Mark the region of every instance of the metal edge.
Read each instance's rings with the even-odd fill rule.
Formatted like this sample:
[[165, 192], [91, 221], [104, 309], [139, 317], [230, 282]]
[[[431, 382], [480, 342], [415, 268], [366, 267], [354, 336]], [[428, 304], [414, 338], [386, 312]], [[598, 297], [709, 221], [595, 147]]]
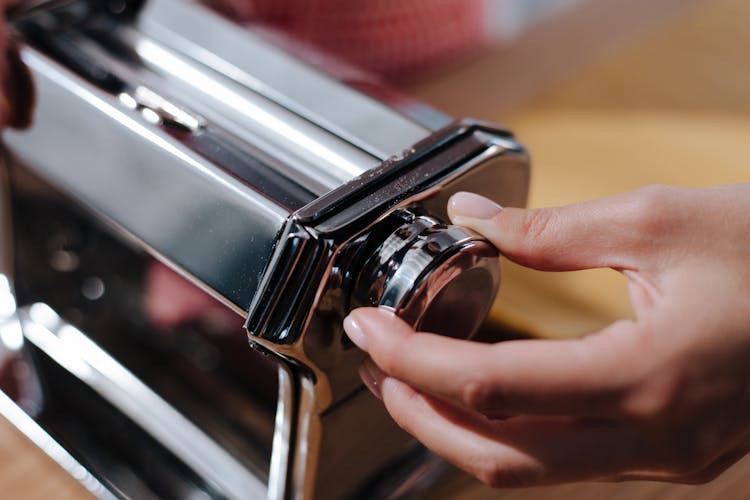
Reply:
[[289, 487], [290, 459], [292, 455], [294, 431], [297, 413], [297, 404], [295, 376], [289, 367], [280, 362], [278, 372], [278, 389], [279, 393], [276, 412], [274, 433], [268, 483], [268, 500], [283, 500], [289, 496]]
[[301, 223], [307, 225], [315, 225], [342, 207], [353, 203], [358, 199], [372, 190], [372, 186], [384, 182], [399, 175], [417, 163], [436, 153], [476, 131], [482, 131], [500, 138], [513, 141], [519, 150], [523, 149], [521, 145], [515, 142], [511, 133], [506, 129], [481, 121], [467, 119], [455, 122], [448, 126], [437, 131], [400, 154], [387, 158], [381, 165], [366, 172], [358, 177], [320, 197], [306, 206], [295, 212], [295, 218]]
[[[193, 39], [199, 39], [201, 44], [181, 42], [189, 56], [216, 71], [232, 77], [257, 93], [266, 96], [299, 116], [319, 125], [356, 147], [381, 159], [415, 141], [428, 135], [431, 131], [411, 118], [348, 86], [256, 35], [247, 32], [247, 28], [230, 22], [194, 1], [152, 0], [145, 5], [141, 15], [142, 30], [157, 39], [191, 32], [199, 18], [203, 30], [191, 33]], [[252, 40], [253, 44], [250, 58], [246, 50], [240, 57], [229, 49], [243, 45], [243, 41]], [[333, 101], [339, 103], [334, 109], [326, 104]], [[277, 59], [277, 64], [266, 64], [271, 59]], [[278, 56], [282, 56], [283, 65], [278, 64]], [[351, 115], [350, 110], [358, 110], [356, 115]]]
[[[307, 297], [307, 302], [285, 300], [281, 298], [289, 293], [281, 284], [289, 282], [293, 273], [301, 272], [296, 263], [303, 261], [308, 262], [305, 273], [312, 272], [316, 262], [329, 257], [326, 252], [319, 252], [323, 246], [335, 246], [353, 237], [354, 230], [333, 236], [332, 243], [325, 244], [331, 239], [331, 233], [342, 231], [341, 223], [329, 228], [324, 224], [349, 208], [361, 205], [364, 191], [371, 192], [391, 183], [395, 177], [422, 167], [427, 173], [418, 172], [417, 183], [401, 196], [386, 196], [378, 207], [371, 207], [359, 216], [372, 222], [372, 212], [390, 212], [398, 205], [413, 197], [415, 190], [420, 192], [452, 171], [455, 176], [458, 161], [448, 162], [438, 156], [455, 144], [472, 137], [476, 131], [484, 131], [498, 136], [504, 142], [508, 141], [508, 132], [480, 122], [459, 122], [438, 133], [417, 153], [400, 161], [385, 163], [374, 172], [363, 175], [328, 195], [331, 199], [322, 201], [323, 205], [319, 210], [316, 206], [322, 198], [295, 213], [289, 223], [261, 282], [261, 288], [270, 291], [261, 299], [257, 297], [251, 305], [245, 326], [252, 339], [272, 351], [277, 351], [280, 344], [293, 344], [297, 339], [285, 339], [281, 343], [274, 333], [265, 330], [269, 319], [280, 306], [288, 313], [289, 309], [310, 309], [312, 297]], [[524, 151], [520, 145], [514, 141], [509, 145], [495, 145], [495, 154], [501, 155], [508, 151]], [[281, 257], [304, 238], [305, 242], [297, 246], [293, 265], [279, 265], [290, 260]], [[493, 146], [492, 142], [482, 137], [476, 144], [477, 150], [481, 147]], [[347, 226], [353, 226], [357, 221], [350, 217], [341, 217]], [[443, 164], [442, 168], [427, 165], [428, 161], [437, 159], [436, 164]], [[474, 149], [469, 155], [478, 156]]]
[[98, 498], [105, 499], [117, 499], [116, 495], [109, 490], [92, 474], [30, 416], [9, 397], [4, 392], [0, 391], [0, 415], [4, 418], [57, 464], [75, 480], [81, 484], [85, 489]]
[[[267, 495], [267, 487], [258, 477], [237, 461], [197, 427], [164, 401], [137, 378], [77, 329], [63, 320], [46, 304], [37, 303], [20, 309], [19, 313], [25, 338], [43, 351], [62, 367], [91, 388], [159, 442], [166, 448], [177, 455], [190, 467], [216, 488], [233, 498], [245, 498], [250, 495], [254, 498]], [[220, 473], [214, 472], [219, 464]]]

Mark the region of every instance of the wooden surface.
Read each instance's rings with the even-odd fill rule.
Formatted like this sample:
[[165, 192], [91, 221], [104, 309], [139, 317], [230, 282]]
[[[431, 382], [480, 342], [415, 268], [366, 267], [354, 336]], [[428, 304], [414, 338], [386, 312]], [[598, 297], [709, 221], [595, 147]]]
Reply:
[[64, 500], [69, 499], [84, 499], [91, 498], [90, 493], [31, 442], [6, 420], [0, 416], [0, 498], [7, 499], [39, 500], [56, 499]]
[[[628, 0], [642, 8], [625, 10], [613, 20], [601, 6], [585, 15], [596, 16], [598, 29], [578, 33], [580, 41], [565, 46], [577, 19], [569, 17], [567, 29], [550, 30], [550, 37], [528, 38], [521, 49], [489, 52], [449, 74], [412, 86], [415, 93], [456, 115], [472, 115], [508, 123], [535, 157], [530, 205], [536, 206], [561, 204], [598, 197], [657, 182], [697, 186], [750, 180], [750, 66], [744, 53], [750, 45], [750, 3], [745, 0], [678, 1]], [[505, 265], [504, 287], [493, 317], [538, 335], [553, 337], [577, 335], [593, 331], [616, 318], [630, 313], [624, 282], [619, 275], [606, 271], [545, 275]], [[463, 478], [442, 486], [444, 498], [561, 499], [737, 499], [750, 497], [750, 459], [745, 459], [711, 484], [695, 487], [654, 483], [592, 484], [496, 492], [474, 485], [469, 492], [458, 493], [470, 480]], [[0, 490], [3, 498], [85, 498], [89, 494], [0, 417]]]

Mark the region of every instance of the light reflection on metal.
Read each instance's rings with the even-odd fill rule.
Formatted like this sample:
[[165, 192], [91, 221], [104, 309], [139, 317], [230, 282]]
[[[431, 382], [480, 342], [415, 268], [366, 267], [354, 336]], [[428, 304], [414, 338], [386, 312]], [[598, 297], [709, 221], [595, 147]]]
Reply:
[[232, 498], [259, 498], [267, 495], [266, 485], [218, 445], [117, 362], [79, 330], [65, 322], [47, 304], [37, 303], [19, 311], [26, 338], [130, 418], [164, 446], [182, 458], [192, 468]]
[[113, 499], [117, 498], [107, 489], [84, 467], [22, 409], [4, 393], [0, 390], [0, 414], [21, 432], [96, 497], [103, 499]]
[[[399, 95], [398, 102], [384, 104], [355, 90], [310, 64], [310, 59], [297, 59], [245, 26], [229, 23], [216, 13], [181, 0], [148, 0], [138, 21], [138, 28], [149, 38], [159, 43], [163, 43], [201, 66], [240, 84], [253, 93], [278, 104], [310, 123], [317, 124], [337, 137], [379, 160], [384, 160], [393, 154], [409, 148], [432, 132], [449, 124], [452, 119], [444, 116], [437, 126], [423, 124], [400, 106], [411, 108], [414, 102]], [[362, 83], [379, 90], [379, 94], [394, 93], [375, 78], [369, 78], [362, 73]], [[360, 166], [360, 174], [375, 165], [365, 164]], [[439, 114], [432, 108], [425, 107], [435, 115]]]
[[19, 324], [17, 318], [13, 318], [0, 325], [0, 340], [2, 343], [4, 348], [12, 352], [20, 350], [23, 346], [23, 333]]
[[[279, 388], [268, 492], [272, 498], [346, 497], [411, 452], [417, 444], [392, 422], [380, 404], [364, 391], [356, 370], [365, 356], [345, 339], [340, 322], [357, 305], [389, 305], [417, 327], [435, 304], [467, 308], [479, 322], [493, 297], [499, 280], [495, 250], [478, 235], [447, 225], [446, 198], [458, 190], [478, 191], [507, 206], [524, 205], [528, 184], [528, 157], [506, 130], [476, 122], [457, 122], [438, 131], [426, 130], [386, 107], [322, 75], [296, 83], [293, 76], [313, 73], [276, 51], [191, 2], [148, 1], [141, 20], [103, 19], [114, 27], [110, 34], [92, 30], [104, 15], [95, 8], [93, 18], [60, 15], [61, 30], [47, 33], [47, 17], [30, 34], [23, 56], [38, 82], [38, 120], [30, 130], [5, 134], [16, 156], [34, 172], [129, 239], [236, 310], [249, 313], [246, 325], [252, 345], [290, 364], [278, 372]], [[21, 311], [26, 338], [181, 459], [210, 484], [234, 497], [267, 494], [265, 485], [80, 330], [64, 322], [48, 305], [35, 304]], [[268, 56], [254, 81], [236, 51], [227, 53], [210, 38], [226, 33], [240, 36], [241, 46]], [[479, 276], [487, 283], [474, 297], [466, 294], [465, 276]], [[274, 61], [292, 69], [280, 79], [273, 73]], [[358, 106], [339, 110], [337, 95]], [[104, 82], [88, 71], [91, 67], [110, 78]], [[205, 34], [203, 19], [219, 27]], [[228, 55], [227, 65], [215, 64], [220, 55]], [[281, 88], [290, 95], [273, 98]], [[206, 45], [196, 52], [195, 39]], [[41, 30], [43, 44], [33, 41]], [[62, 261], [60, 269], [75, 268]]]
[[[3, 357], [10, 353], [18, 352], [23, 346], [23, 334], [16, 313], [16, 302], [11, 283], [7, 276], [0, 274], [0, 339], [2, 346]], [[0, 242], [8, 236], [0, 235]]]
[[[16, 304], [14, 295], [12, 291], [12, 286], [10, 281], [6, 275], [0, 275], [0, 319], [5, 318], [15, 313], [16, 309]], [[0, 235], [0, 238], [5, 238], [5, 235]]]
[[273, 438], [272, 455], [269, 469], [268, 496], [270, 500], [287, 498], [287, 479], [289, 471], [289, 457], [291, 452], [292, 426], [296, 410], [295, 405], [296, 398], [295, 391], [294, 375], [287, 366], [280, 364], [278, 370], [279, 384], [278, 399], [275, 420], [275, 430]]
[[45, 352], [59, 364], [78, 378], [85, 380], [91, 379], [93, 375], [93, 371], [90, 366], [73, 351], [60, 344], [56, 336], [53, 334], [42, 324], [34, 322], [23, 322], [23, 330], [26, 338]]
[[[61, 86], [108, 116], [113, 120], [133, 131], [147, 141], [152, 142], [164, 151], [176, 157], [190, 167], [199, 171], [212, 182], [217, 182], [227, 189], [241, 195], [248, 201], [254, 203], [260, 202], [248, 189], [233, 181], [224, 173], [209, 167], [195, 156], [178, 147], [175, 143], [138, 120], [124, 110], [112, 105], [103, 95], [95, 92], [91, 89], [80, 85], [75, 81], [70, 79], [69, 75], [58, 66], [39, 54], [32, 51], [23, 51], [21, 55], [24, 63], [47, 76]], [[10, 132], [13, 136], [17, 132]]]
[[[183, 127], [189, 132], [196, 133], [205, 126], [206, 122], [200, 117], [190, 113], [169, 101], [150, 89], [144, 86], [139, 86], [135, 89], [134, 100], [139, 106], [153, 110], [161, 117], [162, 121], [166, 121], [173, 125]], [[119, 99], [123, 100], [122, 93]], [[130, 103], [126, 103], [129, 107]]]
[[341, 172], [338, 176], [340, 181], [345, 181], [360, 174], [361, 167], [348, 161], [334, 150], [325, 147], [318, 142], [311, 139], [297, 129], [239, 95], [206, 74], [198, 71], [193, 67], [153, 42], [144, 39], [138, 42], [135, 49], [141, 57], [171, 73], [181, 75], [184, 81], [189, 83], [202, 91], [207, 92], [237, 110], [242, 112], [247, 118], [261, 123], [280, 136], [288, 138], [302, 150], [320, 159], [329, 164], [331, 168]]

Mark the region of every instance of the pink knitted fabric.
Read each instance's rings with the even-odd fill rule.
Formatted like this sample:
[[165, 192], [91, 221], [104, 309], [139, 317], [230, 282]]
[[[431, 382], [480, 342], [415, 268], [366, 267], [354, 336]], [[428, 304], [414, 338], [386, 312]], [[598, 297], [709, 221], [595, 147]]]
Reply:
[[359, 66], [388, 77], [400, 77], [444, 63], [481, 46], [485, 41], [483, 13], [484, 0], [205, 0], [208, 4], [230, 17], [244, 23], [259, 22], [293, 35], [299, 40], [309, 43]]

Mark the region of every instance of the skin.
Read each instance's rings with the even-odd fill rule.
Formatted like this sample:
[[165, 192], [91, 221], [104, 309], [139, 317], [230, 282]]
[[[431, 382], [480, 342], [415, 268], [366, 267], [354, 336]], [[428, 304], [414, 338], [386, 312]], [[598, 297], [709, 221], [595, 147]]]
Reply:
[[697, 484], [711, 480], [750, 450], [750, 193], [750, 183], [701, 189], [654, 186], [607, 198], [563, 207], [529, 210], [483, 205], [484, 211], [477, 217], [478, 196], [467, 204], [465, 195], [455, 195], [448, 206], [452, 222], [480, 231], [512, 261], [547, 272], [609, 267], [627, 275], [635, 320], [624, 319], [578, 340], [514, 340], [491, 345], [442, 337], [414, 330], [387, 310], [357, 309], [344, 321], [348, 335], [371, 356], [360, 371], [364, 381], [383, 402], [395, 421], [436, 453], [493, 487], [527, 486], [591, 480], [647, 479]]

